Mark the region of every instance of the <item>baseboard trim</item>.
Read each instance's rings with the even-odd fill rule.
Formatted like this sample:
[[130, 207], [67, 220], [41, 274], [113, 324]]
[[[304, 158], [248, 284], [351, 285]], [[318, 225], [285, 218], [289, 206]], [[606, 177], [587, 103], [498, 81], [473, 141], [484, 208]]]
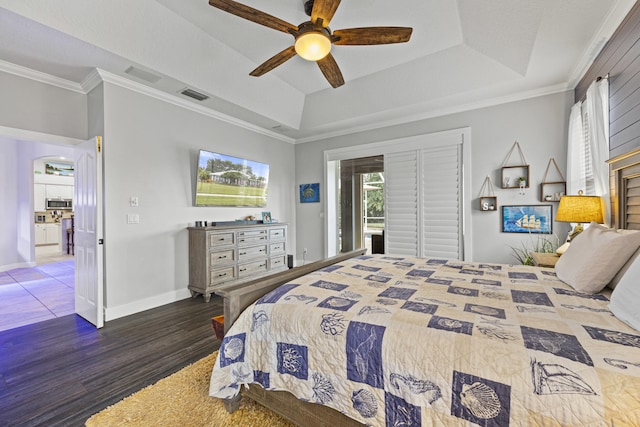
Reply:
[[185, 288], [186, 289], [165, 293], [148, 298], [113, 307], [105, 307], [105, 322], [106, 322], [134, 314], [191, 297], [189, 290]]
[[4, 265], [0, 266], [0, 272], [2, 272], [19, 268], [29, 268], [34, 267], [38, 264], [35, 262], [24, 262], [22, 263], [17, 263]]

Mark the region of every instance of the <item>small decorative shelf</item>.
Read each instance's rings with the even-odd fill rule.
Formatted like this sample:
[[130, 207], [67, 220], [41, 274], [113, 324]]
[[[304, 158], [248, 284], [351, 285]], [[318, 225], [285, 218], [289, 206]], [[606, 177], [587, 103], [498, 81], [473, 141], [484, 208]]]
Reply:
[[497, 211], [497, 198], [494, 193], [494, 188], [489, 176], [487, 176], [484, 181], [483, 185], [481, 189], [479, 200], [479, 207], [481, 211], [486, 212]]
[[[558, 202], [562, 196], [566, 194], [566, 182], [553, 156], [549, 161], [541, 184], [540, 185], [540, 201], [545, 202]], [[556, 181], [547, 181], [550, 168], [552, 164], [555, 168], [560, 179]]]
[[[529, 188], [530, 180], [530, 168], [525, 159], [522, 150], [518, 141], [515, 141], [505, 160], [501, 169], [501, 184], [503, 189], [512, 189]], [[522, 163], [517, 165], [508, 165], [511, 156], [517, 147]], [[525, 185], [520, 184], [521, 178], [525, 178]]]

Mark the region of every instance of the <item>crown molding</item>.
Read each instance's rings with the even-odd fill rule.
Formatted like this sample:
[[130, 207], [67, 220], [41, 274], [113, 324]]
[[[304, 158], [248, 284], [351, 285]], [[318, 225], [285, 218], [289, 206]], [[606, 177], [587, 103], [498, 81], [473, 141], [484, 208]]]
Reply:
[[25, 67], [5, 61], [0, 60], [0, 71], [15, 75], [58, 87], [64, 89], [80, 93], [85, 93], [80, 84], [44, 73]]
[[568, 90], [573, 90], [565, 84], [560, 84], [532, 90], [519, 92], [500, 97], [486, 99], [476, 102], [444, 108], [439, 109], [427, 110], [420, 104], [416, 104], [403, 110], [402, 116], [396, 119], [384, 120], [383, 115], [387, 113], [380, 113], [380, 116], [373, 115], [368, 118], [369, 123], [361, 126], [353, 126], [340, 130], [322, 133], [318, 133], [312, 136], [296, 139], [295, 144], [310, 142], [364, 132], [440, 117], [499, 105], [564, 92]]
[[86, 95], [103, 81], [125, 88], [168, 103], [251, 131], [260, 134], [289, 143], [295, 143], [295, 139], [222, 113], [207, 107], [196, 105], [189, 101], [179, 97], [139, 83], [98, 68], [92, 70], [80, 84], [8, 62], [0, 59], [0, 71], [26, 78]]
[[[271, 131], [217, 111], [210, 108], [193, 104], [192, 102], [181, 98], [176, 95], [170, 94], [150, 87], [106, 71], [101, 69], [96, 69], [96, 72], [99, 76], [101, 80], [159, 100], [198, 113], [251, 131], [260, 134], [289, 143], [294, 143], [295, 139]], [[90, 75], [87, 80], [87, 88], [91, 85], [96, 85], [95, 81], [95, 77]]]
[[625, 19], [635, 4], [637, 0], [617, 0], [597, 32], [594, 36], [589, 44], [590, 48], [586, 51], [580, 59], [569, 79], [569, 83], [570, 87], [575, 88], [594, 62], [602, 50]]
[[28, 141], [45, 143], [57, 145], [76, 145], [85, 141], [77, 138], [75, 138], [44, 133], [23, 129], [0, 126], [0, 137], [23, 141]]

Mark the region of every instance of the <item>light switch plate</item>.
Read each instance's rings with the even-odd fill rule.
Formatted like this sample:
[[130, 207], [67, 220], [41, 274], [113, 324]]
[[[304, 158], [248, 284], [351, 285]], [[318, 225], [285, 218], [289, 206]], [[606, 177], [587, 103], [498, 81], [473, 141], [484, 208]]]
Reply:
[[130, 224], [139, 224], [139, 214], [127, 214], [127, 223]]

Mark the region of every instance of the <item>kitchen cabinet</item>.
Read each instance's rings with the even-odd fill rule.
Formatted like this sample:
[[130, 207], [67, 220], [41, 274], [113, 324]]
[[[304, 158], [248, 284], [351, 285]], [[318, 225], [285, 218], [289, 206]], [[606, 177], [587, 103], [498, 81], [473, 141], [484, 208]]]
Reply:
[[34, 184], [34, 211], [41, 212], [46, 210], [45, 203], [46, 196], [45, 195], [45, 184]]
[[60, 232], [61, 228], [60, 223], [56, 223], [52, 224], [45, 224], [46, 226], [46, 243], [49, 244], [58, 244], [60, 241]]
[[46, 244], [46, 224], [35, 224], [35, 244], [38, 245], [42, 245]]
[[50, 199], [73, 199], [73, 186], [52, 184], [47, 184], [45, 191], [45, 198]]
[[59, 223], [51, 223], [47, 224], [35, 224], [35, 245], [46, 245], [59, 244], [60, 240], [61, 231], [61, 227]]

